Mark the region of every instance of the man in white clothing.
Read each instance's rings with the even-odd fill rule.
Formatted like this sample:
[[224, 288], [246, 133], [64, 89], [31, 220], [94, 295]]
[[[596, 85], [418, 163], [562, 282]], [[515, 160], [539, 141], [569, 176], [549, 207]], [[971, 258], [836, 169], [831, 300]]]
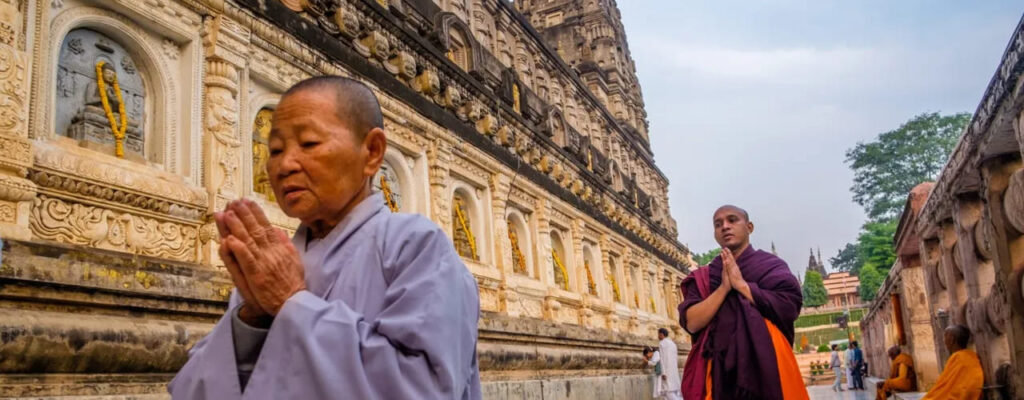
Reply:
[[661, 360], [663, 381], [663, 391], [665, 399], [670, 400], [682, 400], [681, 393], [681, 377], [678, 367], [678, 351], [676, 345], [669, 336], [669, 331], [664, 328], [660, 328], [658, 332], [660, 356]]
[[853, 359], [854, 351], [852, 346], [848, 346], [847, 350], [844, 353], [844, 362], [847, 379], [847, 387], [851, 390], [853, 390], [853, 381], [853, 368], [854, 370]]

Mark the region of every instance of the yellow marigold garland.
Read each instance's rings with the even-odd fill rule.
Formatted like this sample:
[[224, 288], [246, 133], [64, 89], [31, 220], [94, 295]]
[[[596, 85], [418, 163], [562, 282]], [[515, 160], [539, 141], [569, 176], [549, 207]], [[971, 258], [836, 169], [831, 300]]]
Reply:
[[510, 223], [508, 230], [508, 234], [510, 241], [512, 245], [514, 261], [518, 263], [518, 268], [514, 267], [515, 272], [520, 273], [526, 274], [527, 272], [526, 268], [527, 268], [525, 256], [523, 254], [519, 245], [517, 237], [514, 232]]
[[399, 212], [399, 207], [397, 203], [394, 199], [388, 181], [385, 176], [381, 173], [380, 180], [381, 190], [383, 194], [385, 202], [388, 208], [393, 212]]
[[621, 301], [621, 297], [619, 288], [615, 279], [613, 275], [608, 275], [608, 277], [611, 283], [613, 291], [614, 299], [615, 301], [619, 302]]
[[650, 300], [650, 303], [651, 311], [654, 312], [656, 311], [656, 305], [655, 300], [653, 296], [651, 296], [649, 300]]
[[469, 242], [473, 259], [477, 259], [477, 252], [475, 240], [471, 230], [468, 225], [465, 218], [461, 208], [461, 202], [456, 202], [455, 206], [455, 210], [460, 223], [461, 227], [466, 234]]
[[559, 269], [562, 274], [563, 278], [563, 289], [568, 291], [568, 284], [569, 278], [568, 273], [565, 267], [562, 262], [558, 257], [554, 249], [553, 248], [551, 252], [554, 261], [556, 265]]
[[634, 299], [635, 307], [638, 308], [639, 308], [639, 303], [638, 294], [634, 292]]
[[587, 277], [588, 283], [588, 288], [591, 295], [597, 295], [596, 285], [593, 278], [589, 264], [590, 263], [584, 260], [584, 265]]
[[127, 116], [123, 99], [116, 74], [113, 81], [113, 86], [118, 102], [118, 111], [120, 115], [120, 127], [119, 129], [110, 106], [106, 91], [106, 84], [102, 75], [102, 69], [106, 62], [101, 60], [97, 62], [95, 67], [96, 71], [98, 89], [103, 107], [113, 133], [115, 140], [115, 155], [122, 159], [124, 155], [123, 143], [127, 126]]

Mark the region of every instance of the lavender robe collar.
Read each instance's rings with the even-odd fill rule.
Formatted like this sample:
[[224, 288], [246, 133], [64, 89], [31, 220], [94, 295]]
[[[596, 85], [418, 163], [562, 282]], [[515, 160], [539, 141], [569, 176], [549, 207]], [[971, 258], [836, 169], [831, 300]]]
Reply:
[[330, 293], [342, 267], [337, 263], [324, 263], [324, 259], [332, 247], [340, 246], [355, 232], [374, 216], [384, 210], [384, 200], [378, 192], [364, 199], [345, 216], [324, 238], [310, 242], [308, 226], [301, 223], [292, 239], [292, 243], [298, 251], [305, 267], [305, 280], [307, 290], [319, 297], [326, 298]]

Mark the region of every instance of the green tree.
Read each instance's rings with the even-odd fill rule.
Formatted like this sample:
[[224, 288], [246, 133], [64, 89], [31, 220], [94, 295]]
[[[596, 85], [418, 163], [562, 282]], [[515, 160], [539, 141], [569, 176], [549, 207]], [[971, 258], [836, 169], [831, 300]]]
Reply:
[[805, 277], [802, 290], [803, 292], [803, 305], [806, 307], [817, 307], [823, 305], [827, 302], [827, 292], [824, 286], [822, 277], [817, 271], [807, 271]]
[[947, 158], [970, 119], [970, 113], [943, 115], [936, 113], [924, 113], [909, 120], [896, 129], [879, 135], [876, 140], [867, 143], [861, 142], [846, 152], [846, 161], [854, 172], [854, 183], [851, 190], [855, 202], [864, 207], [870, 220], [877, 221], [895, 219], [902, 211], [907, 194], [917, 184], [934, 179], [946, 162]]
[[706, 265], [716, 258], [721, 252], [721, 248], [717, 248], [709, 251], [705, 253], [694, 253], [694, 259], [700, 267]]
[[851, 243], [847, 243], [844, 248], [838, 251], [838, 253], [835, 257], [831, 257], [829, 260], [834, 269], [838, 271], [852, 271], [858, 262], [857, 251], [857, 246]]
[[864, 302], [868, 302], [873, 301], [879, 289], [884, 281], [885, 276], [888, 272], [888, 269], [885, 269], [885, 273], [880, 272], [873, 264], [867, 263], [861, 268], [859, 277], [860, 281], [859, 293], [861, 298]]
[[858, 238], [857, 257], [861, 268], [866, 265], [870, 264], [875, 266], [878, 271], [888, 270], [896, 260], [894, 244], [894, 237], [898, 224], [898, 220], [891, 220], [880, 222], [869, 222], [864, 225]]

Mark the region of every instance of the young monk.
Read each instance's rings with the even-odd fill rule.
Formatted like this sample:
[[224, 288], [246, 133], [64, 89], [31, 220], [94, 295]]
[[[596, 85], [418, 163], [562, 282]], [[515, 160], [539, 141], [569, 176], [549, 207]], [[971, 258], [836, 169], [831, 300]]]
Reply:
[[979, 358], [975, 352], [967, 348], [970, 338], [970, 331], [962, 325], [951, 325], [944, 331], [944, 342], [951, 355], [943, 371], [935, 385], [922, 400], [976, 400], [981, 399], [984, 382], [984, 374]]
[[900, 346], [893, 346], [886, 352], [892, 361], [890, 371], [890, 378], [882, 382], [878, 382], [876, 386], [877, 390], [876, 400], [886, 400], [889, 395], [895, 392], [910, 392], [916, 390], [916, 374], [914, 370], [914, 364], [910, 355], [901, 352]]
[[802, 305], [802, 293], [799, 283], [784, 261], [768, 252], [757, 250], [750, 245], [749, 238], [754, 228], [747, 212], [736, 206], [727, 205], [719, 208], [713, 216], [715, 238], [722, 248], [722, 254], [705, 267], [699, 268], [682, 282], [684, 301], [678, 307], [681, 326], [691, 334], [693, 346], [684, 370], [682, 393], [685, 400], [728, 400], [735, 399], [798, 400], [809, 399], [792, 348], [795, 321]]

